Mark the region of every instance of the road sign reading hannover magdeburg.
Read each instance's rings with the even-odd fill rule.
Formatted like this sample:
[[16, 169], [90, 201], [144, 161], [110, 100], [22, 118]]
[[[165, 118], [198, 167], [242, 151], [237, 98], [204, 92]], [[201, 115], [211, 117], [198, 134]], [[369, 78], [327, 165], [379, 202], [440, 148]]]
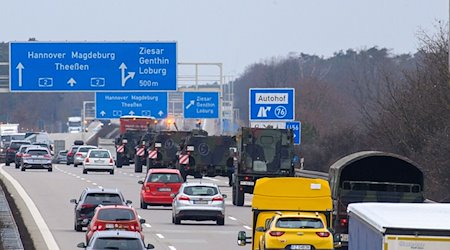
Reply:
[[95, 91], [141, 91], [164, 90], [176, 90], [177, 63], [176, 42], [59, 42], [10, 42], [10, 92], [48, 92]]
[[249, 88], [249, 120], [252, 121], [291, 121], [295, 119], [295, 90], [292, 88]]

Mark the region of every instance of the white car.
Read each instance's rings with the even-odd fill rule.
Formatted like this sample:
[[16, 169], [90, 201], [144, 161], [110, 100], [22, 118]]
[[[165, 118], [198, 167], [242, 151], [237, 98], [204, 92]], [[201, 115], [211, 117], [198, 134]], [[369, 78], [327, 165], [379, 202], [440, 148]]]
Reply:
[[74, 155], [74, 167], [77, 167], [78, 165], [82, 165], [85, 157], [87, 156], [87, 152], [91, 149], [97, 149], [97, 147], [95, 146], [86, 146], [82, 145], [84, 146], [79, 146], [75, 154]]
[[83, 161], [83, 174], [87, 174], [88, 171], [107, 172], [109, 172], [112, 176], [114, 173], [114, 166], [115, 164], [111, 154], [109, 150], [105, 149], [91, 149], [87, 152], [86, 156]]

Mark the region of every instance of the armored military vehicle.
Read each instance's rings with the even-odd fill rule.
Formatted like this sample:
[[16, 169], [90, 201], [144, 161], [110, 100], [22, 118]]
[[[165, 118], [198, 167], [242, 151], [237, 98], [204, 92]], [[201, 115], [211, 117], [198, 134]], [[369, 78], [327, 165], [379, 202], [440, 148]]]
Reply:
[[148, 169], [155, 168], [175, 168], [177, 160], [177, 153], [180, 149], [180, 145], [185, 137], [191, 134], [191, 131], [159, 131], [149, 145], [148, 150], [148, 156], [146, 161], [146, 165]]
[[295, 176], [293, 158], [294, 160], [294, 147], [293, 134], [292, 130], [286, 129], [262, 128], [250, 128], [242, 127], [239, 131], [236, 137], [237, 147], [237, 154], [235, 164], [235, 172], [233, 175], [233, 189], [232, 187], [233, 204], [239, 206], [244, 206], [244, 193], [253, 193], [254, 186], [257, 179], [264, 177]]

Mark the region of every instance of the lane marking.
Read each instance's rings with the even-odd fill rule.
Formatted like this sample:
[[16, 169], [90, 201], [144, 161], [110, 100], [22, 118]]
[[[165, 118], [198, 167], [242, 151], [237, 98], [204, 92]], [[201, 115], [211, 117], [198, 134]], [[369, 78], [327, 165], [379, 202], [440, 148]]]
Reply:
[[96, 185], [98, 184], [94, 182], [91, 184]]
[[148, 228], [151, 228], [151, 225], [147, 223], [144, 223], [144, 226]]
[[83, 178], [81, 178], [82, 181], [83, 179], [83, 181], [87, 179]]
[[90, 180], [86, 180], [86, 182], [90, 183], [91, 181]]
[[161, 234], [157, 234], [155, 235], [161, 239], [164, 239], [165, 237]]
[[168, 246], [170, 250], [175, 250], [177, 249], [173, 246]]
[[244, 225], [243, 227], [248, 230], [251, 230], [251, 227]]
[[205, 179], [217, 182], [219, 182], [219, 180], [209, 177], [202, 177]]
[[228, 218], [234, 221], [237, 221], [237, 219], [233, 217], [229, 216], [228, 217]]
[[37, 226], [49, 250], [58, 250], [60, 249], [57, 244], [56, 241], [42, 216], [30, 197], [24, 189], [19, 182], [6, 172], [3, 168], [3, 164], [0, 164], [0, 172], [14, 187], [25, 203], [29, 211], [34, 219]]

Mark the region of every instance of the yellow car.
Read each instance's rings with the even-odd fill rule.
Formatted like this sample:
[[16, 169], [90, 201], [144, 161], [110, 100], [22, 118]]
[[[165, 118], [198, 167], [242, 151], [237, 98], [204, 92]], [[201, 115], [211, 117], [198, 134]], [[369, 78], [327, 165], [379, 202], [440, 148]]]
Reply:
[[256, 231], [263, 232], [263, 234], [259, 240], [259, 250], [277, 249], [306, 250], [329, 250], [333, 249], [333, 236], [327, 229], [324, 216], [318, 213], [310, 212], [286, 212], [282, 213], [278, 212], [271, 218], [266, 220], [265, 228], [261, 227], [256, 228]]

